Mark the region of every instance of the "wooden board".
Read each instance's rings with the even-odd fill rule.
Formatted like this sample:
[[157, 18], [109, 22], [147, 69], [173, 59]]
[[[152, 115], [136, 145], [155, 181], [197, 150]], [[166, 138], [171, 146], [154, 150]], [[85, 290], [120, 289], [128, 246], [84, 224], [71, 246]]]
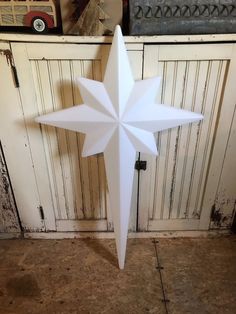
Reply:
[[[151, 43], [155, 44], [162, 43], [168, 44], [166, 43], [174, 44], [181, 43], [185, 44], [194, 43], [199, 43], [203, 44], [211, 42], [222, 43], [232, 42], [236, 42], [236, 34], [214, 34], [208, 35], [201, 34], [197, 35], [182, 35], [142, 36], [125, 36], [125, 43], [141, 43], [139, 44], [147, 43]], [[31, 42], [58, 43], [79, 43], [84, 44], [89, 43], [93, 43], [97, 44], [102, 43], [111, 43], [113, 38], [112, 36], [74, 36], [52, 35], [38, 35], [13, 33], [0, 33], [0, 41], [19, 42]]]
[[211, 220], [210, 229], [223, 229], [227, 228], [230, 229], [234, 219], [236, 212], [236, 168], [235, 164], [236, 156], [236, 149], [235, 145], [236, 141], [236, 116], [235, 112], [236, 106], [235, 106], [233, 114], [233, 118], [230, 125], [230, 131], [229, 136], [227, 140], [227, 147], [225, 152], [223, 166], [221, 170], [220, 177], [218, 183], [217, 190], [215, 195], [215, 199], [212, 205]]
[[[157, 143], [159, 147], [159, 155], [156, 159], [145, 155], [140, 156], [142, 160], [147, 160], [147, 171], [141, 173], [139, 221], [140, 230], [156, 231], [161, 230], [198, 230], [209, 228], [210, 216], [209, 205], [202, 204], [209, 196], [210, 190], [215, 190], [216, 182], [211, 181], [208, 186], [209, 192], [205, 191], [206, 185], [209, 181], [208, 172], [212, 164], [212, 157], [219, 156], [218, 164], [214, 170], [222, 169], [223, 157], [216, 152], [212, 155], [219, 132], [219, 118], [226, 107], [232, 113], [235, 98], [228, 88], [231, 84], [232, 76], [228, 74], [228, 69], [234, 69], [234, 45], [221, 45], [216, 49], [216, 45], [203, 45], [175, 46], [173, 51], [173, 46], [145, 46], [144, 63], [144, 77], [151, 77], [157, 75], [161, 75], [163, 79], [160, 93], [158, 98], [161, 103], [197, 112], [201, 112], [204, 116], [204, 120], [200, 123], [185, 126], [162, 132], [157, 136]], [[223, 142], [227, 142], [229, 128], [222, 125], [221, 135]], [[226, 144], [220, 150], [225, 153]], [[223, 102], [222, 95], [226, 97]]]
[[[22, 226], [24, 230], [39, 231], [44, 231], [44, 223], [41, 218], [39, 209], [40, 203], [37, 190], [37, 184], [35, 178], [35, 174], [32, 161], [32, 157], [29, 142], [28, 134], [25, 125], [25, 121], [21, 105], [21, 100], [19, 91], [15, 86], [11, 68], [3, 54], [0, 54], [0, 81], [1, 91], [5, 91], [1, 94], [0, 111], [1, 141], [14, 193]], [[0, 49], [5, 50], [10, 48], [9, 44], [5, 43], [0, 43]]]

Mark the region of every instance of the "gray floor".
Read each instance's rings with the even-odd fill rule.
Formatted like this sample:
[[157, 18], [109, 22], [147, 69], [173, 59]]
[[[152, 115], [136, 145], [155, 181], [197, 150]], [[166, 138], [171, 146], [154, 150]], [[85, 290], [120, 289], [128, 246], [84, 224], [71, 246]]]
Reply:
[[[206, 239], [162, 239], [156, 244], [150, 239], [133, 239], [128, 241], [127, 254], [125, 270], [118, 270], [115, 249], [114, 240], [0, 240], [0, 314], [27, 313], [33, 314], [92, 313], [160, 313], [179, 314], [192, 313], [197, 314], [212, 313], [236, 313], [236, 237], [231, 236], [222, 238]], [[166, 297], [171, 302], [163, 303], [163, 286]], [[157, 268], [158, 262], [165, 268], [159, 271]]]

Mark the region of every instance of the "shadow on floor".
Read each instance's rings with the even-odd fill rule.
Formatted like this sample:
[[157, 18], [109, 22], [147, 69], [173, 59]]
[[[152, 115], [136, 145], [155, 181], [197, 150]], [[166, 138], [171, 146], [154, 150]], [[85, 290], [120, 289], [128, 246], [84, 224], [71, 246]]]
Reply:
[[109, 246], [109, 250], [106, 246], [105, 247], [102, 240], [96, 239], [81, 239], [81, 240], [87, 247], [88, 248], [101, 257], [111, 264], [113, 266], [117, 268], [118, 268], [117, 256], [112, 253]]

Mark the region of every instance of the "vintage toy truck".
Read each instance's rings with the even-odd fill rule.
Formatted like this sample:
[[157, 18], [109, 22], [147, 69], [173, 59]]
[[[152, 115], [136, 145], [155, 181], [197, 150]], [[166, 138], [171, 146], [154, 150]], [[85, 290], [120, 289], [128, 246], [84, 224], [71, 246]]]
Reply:
[[57, 18], [55, 2], [52, 0], [43, 0], [45, 1], [37, 0], [0, 0], [0, 26], [8, 27], [9, 26], [23, 26], [32, 28], [34, 32], [39, 33], [44, 33], [53, 28], [57, 27]]

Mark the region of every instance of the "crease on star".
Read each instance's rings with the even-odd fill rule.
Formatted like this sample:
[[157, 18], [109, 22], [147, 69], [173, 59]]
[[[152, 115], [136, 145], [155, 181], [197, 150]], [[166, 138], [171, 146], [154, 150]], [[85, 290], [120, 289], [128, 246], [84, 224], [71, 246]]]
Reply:
[[145, 106], [140, 106], [140, 110], [134, 112], [134, 107], [126, 114], [124, 118], [124, 122], [132, 126], [154, 133], [171, 128], [200, 120], [204, 117], [200, 114], [199, 114], [181, 109], [176, 108], [163, 105], [159, 105], [154, 103], [152, 103]]
[[105, 127], [104, 125], [104, 127], [86, 134], [85, 140], [83, 146], [82, 157], [87, 157], [96, 154], [104, 152], [116, 128], [115, 126], [109, 126]]
[[114, 226], [118, 259], [120, 269], [124, 268], [127, 239], [132, 193], [134, 173], [134, 166], [136, 158], [136, 151], [129, 139], [125, 131], [122, 127], [116, 129], [104, 152], [105, 165], [110, 197], [110, 204]]
[[116, 111], [115, 111], [104, 85], [102, 82], [96, 81], [81, 77], [80, 76], [77, 80], [77, 81], [79, 85], [79, 89], [83, 100], [85, 104], [94, 109], [98, 110], [98, 111], [114, 118], [118, 117], [117, 116]]
[[125, 116], [130, 110], [134, 109], [134, 111], [141, 110], [147, 106], [145, 105], [157, 103], [156, 102], [157, 95], [160, 85], [161, 81], [161, 77], [152, 77], [154, 78], [149, 78], [144, 80], [136, 81], [131, 92], [128, 100], [126, 106], [123, 116]]
[[124, 123], [153, 133], [188, 123], [194, 122], [202, 119], [204, 117], [202, 115], [197, 113], [159, 104], [158, 105], [156, 100], [158, 91], [161, 81], [161, 77], [155, 77], [153, 78], [147, 79], [140, 81], [135, 82], [135, 84], [129, 98], [123, 118]]
[[105, 124], [106, 127], [110, 126], [114, 123], [114, 119], [84, 104], [62, 110], [38, 117], [36, 121], [44, 124], [48, 124], [57, 127], [64, 128], [70, 130], [84, 133], [88, 133], [96, 130], [103, 129]]
[[113, 39], [112, 45], [110, 51], [103, 83], [105, 87], [113, 105], [116, 112], [119, 118], [121, 118], [125, 109], [128, 99], [135, 83], [132, 72], [122, 35], [120, 27], [116, 27], [116, 30]]
[[154, 136], [153, 133], [134, 127], [130, 125], [125, 124], [124, 127], [126, 130], [127, 135], [129, 139], [136, 151], [143, 153], [154, 155], [158, 155], [156, 144], [156, 141]]

